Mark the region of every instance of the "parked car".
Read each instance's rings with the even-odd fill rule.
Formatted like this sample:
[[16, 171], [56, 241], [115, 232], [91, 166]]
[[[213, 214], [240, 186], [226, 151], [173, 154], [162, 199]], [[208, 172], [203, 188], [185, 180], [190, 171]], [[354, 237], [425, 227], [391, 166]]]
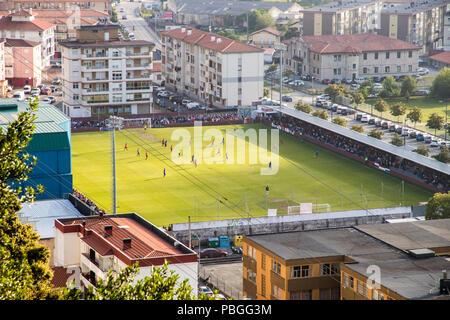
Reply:
[[41, 89], [37, 88], [33, 88], [31, 91], [31, 94], [38, 94], [38, 96], [41, 92]]
[[385, 130], [389, 129], [390, 123], [387, 121], [383, 121], [381, 125], [382, 129], [386, 129]]
[[50, 104], [52, 103], [50, 99], [47, 97], [43, 99], [42, 102]]
[[287, 95], [283, 95], [285, 96], [282, 96], [282, 101], [288, 102], [292, 102], [293, 100], [291, 99], [293, 98]]
[[389, 127], [389, 131], [391, 132], [395, 132], [398, 126], [394, 124], [391, 124]]
[[50, 100], [50, 103], [52, 103], [56, 102], [56, 97], [54, 96], [50, 96], [47, 98], [45, 98]]
[[315, 106], [318, 107], [323, 107], [323, 104], [325, 100], [319, 99], [317, 99], [315, 103]]
[[377, 120], [376, 118], [370, 118], [368, 122], [369, 125], [375, 125], [375, 124]]
[[430, 147], [437, 147], [439, 146], [441, 141], [437, 139], [432, 139], [431, 144], [430, 142]]
[[52, 93], [51, 89], [46, 87], [47, 88], [44, 88], [41, 90], [41, 94], [48, 95]]
[[330, 110], [332, 108], [333, 104], [331, 101], [329, 101], [325, 100], [324, 102], [323, 100], [322, 107], [323, 108]]
[[232, 248], [232, 252], [236, 254], [242, 254], [243, 251], [241, 246], [233, 246]]
[[325, 100], [331, 100], [331, 97], [327, 94], [321, 94], [323, 95], [319, 95], [318, 98]]
[[433, 138], [429, 135], [425, 135], [424, 138], [424, 142], [427, 144], [431, 143], [432, 139]]
[[377, 76], [373, 76], [375, 77], [372, 77], [372, 81], [376, 83], [373, 85], [378, 84], [381, 82], [381, 78]]
[[430, 90], [425, 89], [421, 89], [419, 90], [418, 90], [414, 93], [417, 95], [423, 96], [428, 95], [430, 94]]
[[187, 99], [183, 99], [181, 102], [181, 104], [185, 106], [189, 103], [193, 101]]
[[356, 119], [357, 121], [361, 121], [361, 119], [363, 115], [363, 114], [360, 113], [356, 115]]
[[332, 104], [330, 109], [332, 112], [336, 112], [336, 113], [338, 112], [338, 108], [341, 106], [337, 104]]
[[349, 78], [346, 78], [342, 80], [342, 83], [351, 84], [353, 80]]
[[329, 79], [324, 79], [320, 82], [323, 84], [331, 84], [331, 80]]
[[21, 101], [25, 100], [25, 95], [24, 91], [16, 91], [13, 96], [14, 99], [21, 100]]
[[300, 80], [294, 80], [293, 85], [296, 86], [304, 86], [304, 82]]
[[369, 121], [369, 117], [367, 115], [363, 115], [361, 119], [362, 124], [363, 123], [367, 123]]
[[410, 130], [409, 135], [410, 138], [416, 138], [417, 136], [417, 131], [413, 130]]
[[405, 137], [409, 136], [409, 129], [407, 128], [402, 128], [401, 135], [401, 136], [405, 136]]
[[307, 81], [311, 81], [312, 79], [311, 75], [307, 74], [303, 74], [305, 75], [301, 75], [301, 79]]
[[223, 257], [227, 256], [228, 252], [224, 250], [219, 248], [207, 248], [200, 251], [200, 258], [212, 258]]
[[126, 15], [122, 15], [122, 20], [127, 20], [127, 19]]
[[360, 88], [360, 85], [356, 83], [354, 83], [351, 85], [351, 89], [356, 90]]
[[423, 133], [418, 133], [416, 137], [416, 141], [424, 141], [425, 137]]
[[59, 85], [61, 82], [61, 80], [57, 77], [58, 78], [54, 78], [52, 82], [52, 84], [57, 85]]
[[341, 82], [341, 80], [336, 78], [330, 80], [331, 84], [340, 84]]
[[344, 111], [343, 109], [341, 113], [341, 114], [345, 116], [346, 115], [351, 115], [355, 113], [356, 112], [355, 110], [351, 108], [345, 107]]
[[202, 293], [207, 295], [208, 296], [213, 296], [214, 294], [214, 293], [209, 287], [205, 286], [200, 286], [199, 289], [199, 293], [202, 294]]
[[450, 143], [443, 140], [442, 140], [439, 145], [440, 149], [442, 149], [446, 147], [448, 148], [450, 147]]
[[382, 120], [378, 119], [375, 121], [375, 126], [377, 127], [381, 127], [382, 125]]
[[199, 110], [200, 108], [200, 104], [196, 102], [190, 102], [186, 104], [186, 107], [190, 110]]
[[373, 83], [373, 88], [377, 90], [381, 90], [383, 87], [381, 83], [375, 83], [374, 85]]
[[32, 89], [31, 86], [27, 85], [25, 87], [24, 85], [23, 92], [26, 94], [30, 94]]

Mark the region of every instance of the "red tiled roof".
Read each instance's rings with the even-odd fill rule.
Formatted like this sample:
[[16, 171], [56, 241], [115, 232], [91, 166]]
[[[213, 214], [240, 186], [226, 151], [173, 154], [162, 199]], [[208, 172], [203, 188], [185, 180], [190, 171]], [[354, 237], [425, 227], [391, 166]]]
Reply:
[[410, 50], [419, 50], [420, 48], [414, 45], [404, 41], [374, 34], [355, 34], [353, 35], [332, 35], [310, 36], [305, 36], [301, 37], [309, 46], [309, 50], [314, 52], [321, 53], [355, 53], [379, 51]]
[[160, 62], [153, 62], [153, 72], [161, 72], [162, 70], [162, 63]]
[[[194, 44], [219, 52], [225, 53], [250, 52], [262, 52], [263, 49], [250, 45], [221, 36], [213, 34], [193, 28], [185, 28], [184, 32], [181, 32], [183, 28], [179, 28], [165, 31], [161, 32], [161, 35], [170, 37], [182, 40], [187, 43]], [[188, 31], [189, 29], [191, 32], [188, 36]], [[211, 39], [214, 35], [214, 40]]]
[[68, 278], [71, 276], [71, 273], [67, 273], [67, 268], [61, 267], [52, 267], [53, 275], [51, 282], [53, 288], [57, 288], [66, 287]]
[[[133, 219], [124, 217], [105, 217], [98, 219], [86, 219], [86, 230], [91, 230], [81, 239], [100, 254], [105, 255], [111, 254], [113, 250], [119, 251], [132, 259], [142, 259], [152, 257], [167, 257], [173, 255], [183, 254], [179, 249], [168, 243]], [[64, 222], [64, 225], [72, 225], [81, 224], [83, 219], [76, 219]], [[131, 248], [123, 249], [123, 239], [131, 238]], [[112, 226], [112, 235], [107, 235], [104, 229], [106, 225]]]
[[281, 34], [281, 32], [270, 27], [266, 27], [268, 28], [264, 28], [256, 31], [250, 34], [253, 35], [261, 32], [265, 32], [264, 31], [275, 35], [278, 36], [282, 35]]
[[430, 59], [441, 62], [446, 64], [450, 64], [450, 51], [444, 51], [442, 52], [429, 57], [429, 59]]
[[11, 21], [11, 16], [7, 16], [9, 17], [2, 17], [0, 20], [0, 30], [19, 30], [28, 31], [43, 31], [51, 28], [55, 26], [55, 25], [43, 20], [37, 19], [36, 19], [32, 21]]
[[5, 46], [10, 47], [34, 47], [40, 45], [40, 43], [38, 42], [20, 39], [12, 39], [6, 38], [5, 41]]
[[34, 11], [33, 13], [29, 10], [23, 9], [19, 9], [21, 10], [17, 10], [14, 12], [10, 14], [14, 16], [19, 16], [28, 17], [35, 16]]

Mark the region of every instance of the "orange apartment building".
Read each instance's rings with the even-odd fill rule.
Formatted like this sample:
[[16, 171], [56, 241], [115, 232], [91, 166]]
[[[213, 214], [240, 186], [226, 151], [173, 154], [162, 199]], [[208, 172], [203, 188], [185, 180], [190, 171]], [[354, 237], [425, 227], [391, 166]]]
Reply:
[[[244, 236], [243, 245], [243, 293], [247, 298], [259, 300], [361, 300], [365, 299], [384, 300], [429, 299], [438, 296], [442, 270], [450, 269], [450, 219], [438, 221], [422, 221], [391, 224], [382, 224], [323, 230]], [[366, 280], [371, 279], [373, 266], [378, 266], [381, 276], [375, 287], [371, 287]], [[417, 239], [414, 247], [410, 239]], [[409, 240], [411, 245], [404, 245]], [[405, 236], [393, 238], [401, 234]]]

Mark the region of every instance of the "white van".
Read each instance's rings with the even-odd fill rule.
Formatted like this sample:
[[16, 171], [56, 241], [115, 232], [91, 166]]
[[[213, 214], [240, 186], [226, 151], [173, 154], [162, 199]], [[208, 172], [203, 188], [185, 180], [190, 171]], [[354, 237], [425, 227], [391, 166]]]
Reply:
[[22, 91], [16, 91], [13, 96], [13, 98], [21, 101], [25, 100], [25, 93]]

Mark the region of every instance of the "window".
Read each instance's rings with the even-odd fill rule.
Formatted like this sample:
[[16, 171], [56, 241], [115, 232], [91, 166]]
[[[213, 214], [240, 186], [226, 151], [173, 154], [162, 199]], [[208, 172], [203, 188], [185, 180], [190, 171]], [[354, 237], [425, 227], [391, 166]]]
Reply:
[[363, 60], [367, 60], [367, 53], [363, 53]]
[[122, 102], [122, 95], [113, 95], [113, 96], [112, 102]]
[[290, 300], [300, 300], [300, 292], [298, 291], [294, 291], [290, 292]]
[[256, 274], [253, 270], [247, 269], [247, 278], [249, 281], [256, 282]]
[[261, 294], [264, 298], [266, 295], [266, 279], [264, 274], [262, 274], [261, 277]]
[[341, 55], [334, 55], [333, 57], [334, 61], [341, 61]]
[[374, 67], [374, 73], [378, 73], [378, 67]]
[[239, 83], [242, 82], [242, 77], [238, 77], [238, 81]]
[[378, 58], [378, 52], [374, 53], [374, 59], [377, 60]]
[[77, 83], [73, 83], [72, 87], [74, 88], [72, 89], [78, 89], [79, 88], [79, 84]]
[[401, 66], [397, 66], [397, 72], [401, 72]]
[[333, 263], [335, 264], [331, 264], [331, 273], [332, 275], [339, 274], [340, 270], [339, 264], [337, 263]]
[[389, 59], [390, 57], [390, 53], [388, 52], [386, 52], [386, 59]]
[[385, 67], [385, 72], [388, 73], [390, 72], [390, 67], [388, 66]]
[[272, 295], [278, 299], [282, 298], [281, 297], [281, 288], [277, 287], [279, 286], [273, 285], [272, 286]]
[[397, 51], [397, 57], [398, 59], [401, 58], [401, 52], [399, 51]]
[[411, 72], [412, 72], [412, 65], [408, 65], [408, 71]]
[[364, 283], [360, 281], [357, 281], [357, 290], [358, 294], [359, 294], [365, 297], [368, 297], [368, 290]]
[[411, 58], [412, 58], [412, 51], [408, 51], [408, 57]]
[[266, 258], [265, 254], [261, 254], [261, 269], [264, 270], [265, 270], [266, 266]]
[[238, 95], [242, 95], [242, 88], [238, 88]]
[[366, 74], [367, 74], [368, 70], [367, 71], [367, 67], [364, 67], [363, 69], [363, 73]]
[[312, 291], [311, 289], [309, 290], [302, 290], [301, 295], [301, 300], [312, 300]]
[[273, 260], [272, 265], [272, 271], [278, 274], [281, 274], [281, 265], [277, 262]]
[[310, 275], [310, 266], [308, 265], [304, 266], [302, 266], [301, 269], [301, 277], [309, 277]]
[[352, 67], [354, 69], [356, 69], [356, 64], [353, 64]]
[[75, 94], [73, 96], [73, 100], [79, 100], [79, 95]]
[[122, 80], [122, 73], [120, 72], [113, 72], [112, 77], [113, 80]]
[[331, 293], [329, 288], [320, 288], [319, 291], [319, 299], [322, 300], [330, 300], [331, 296]]
[[321, 275], [329, 275], [331, 272], [330, 268], [330, 264], [321, 264], [320, 267], [321, 271]]
[[300, 273], [301, 271], [300, 266], [293, 266], [295, 267], [291, 267], [291, 278], [298, 278], [300, 277]]

